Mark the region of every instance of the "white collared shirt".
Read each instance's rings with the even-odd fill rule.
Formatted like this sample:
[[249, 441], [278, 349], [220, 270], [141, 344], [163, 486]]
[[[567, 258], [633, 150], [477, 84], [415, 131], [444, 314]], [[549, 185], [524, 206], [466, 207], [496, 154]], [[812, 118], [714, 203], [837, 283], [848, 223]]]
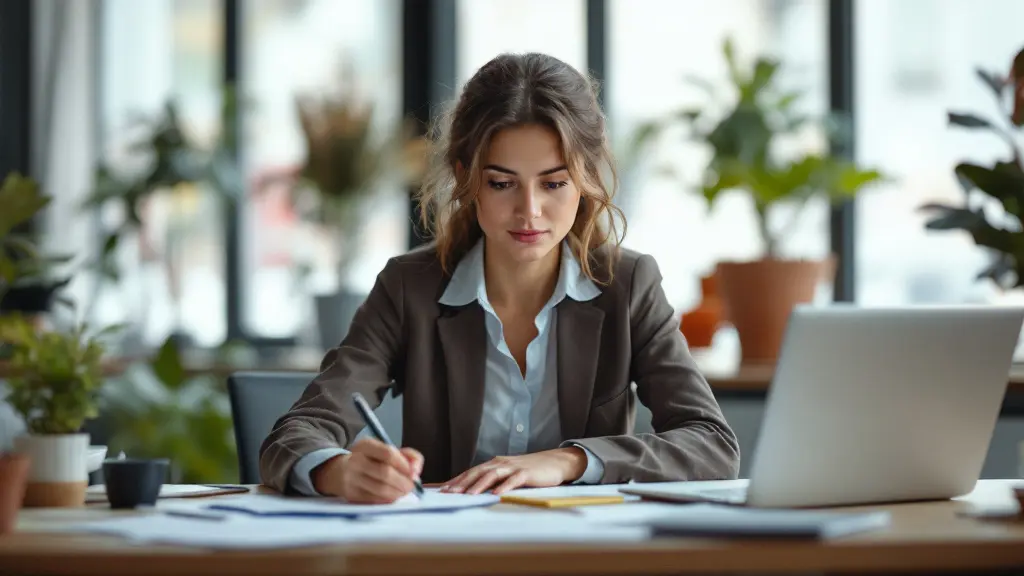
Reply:
[[[538, 335], [528, 344], [526, 352], [526, 373], [524, 377], [503, 336], [503, 325], [488, 300], [484, 270], [484, 242], [482, 238], [460, 261], [438, 303], [448, 306], [464, 306], [476, 301], [484, 309], [488, 343], [486, 360], [484, 401], [473, 466], [483, 463], [497, 456], [514, 456], [556, 448], [563, 444], [560, 425], [557, 381], [556, 306], [567, 297], [577, 301], [588, 301], [600, 295], [600, 289], [585, 275], [567, 243], [562, 244], [558, 281], [552, 295], [535, 319]], [[310, 477], [311, 470], [331, 457], [349, 452], [342, 448], [324, 448], [305, 454], [295, 465], [290, 476], [290, 486], [302, 494], [317, 495]], [[604, 474], [603, 462], [587, 449], [579, 444], [569, 444], [583, 449], [587, 459], [586, 471], [576, 483], [598, 483]], [[352, 442], [368, 435], [365, 429]]]
[[[566, 297], [579, 301], [588, 301], [600, 295], [600, 290], [583, 272], [569, 246], [563, 242], [558, 280], [552, 294], [534, 320], [538, 335], [527, 345], [525, 377], [510, 351], [504, 337], [502, 324], [488, 299], [484, 270], [484, 240], [480, 240], [460, 261], [439, 303], [449, 306], [465, 306], [475, 301], [484, 309], [488, 343], [486, 361], [484, 403], [473, 466], [499, 456], [513, 456], [557, 448], [562, 444], [557, 388], [556, 306]], [[603, 475], [603, 463], [584, 447], [576, 445], [585, 451], [588, 460], [587, 469], [579, 481], [585, 483], [596, 483]]]

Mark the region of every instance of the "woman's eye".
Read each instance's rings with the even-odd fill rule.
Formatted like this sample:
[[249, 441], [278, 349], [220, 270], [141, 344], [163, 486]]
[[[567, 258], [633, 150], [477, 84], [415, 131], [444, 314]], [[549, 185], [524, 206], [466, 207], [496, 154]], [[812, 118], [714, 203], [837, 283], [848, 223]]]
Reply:
[[489, 180], [488, 183], [491, 188], [497, 190], [503, 190], [508, 188], [512, 186], [513, 182], [511, 181], [503, 181]]
[[567, 181], [557, 181], [553, 182], [547, 182], [543, 184], [547, 189], [552, 190], [563, 187], [567, 185]]

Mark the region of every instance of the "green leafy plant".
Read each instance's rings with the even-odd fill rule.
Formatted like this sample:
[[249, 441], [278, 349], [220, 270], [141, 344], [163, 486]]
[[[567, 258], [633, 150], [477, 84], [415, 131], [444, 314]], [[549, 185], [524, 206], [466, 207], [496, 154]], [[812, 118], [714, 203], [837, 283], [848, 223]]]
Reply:
[[58, 265], [68, 262], [70, 257], [45, 255], [30, 235], [22, 233], [19, 229], [30, 221], [51, 202], [51, 198], [42, 193], [37, 183], [32, 179], [15, 172], [7, 175], [0, 190], [0, 204], [3, 208], [0, 212], [0, 303], [4, 300], [5, 295], [13, 289], [34, 285], [57, 285], [65, 283], [51, 278], [52, 271]]
[[19, 315], [0, 316], [0, 339], [12, 349], [9, 367], [13, 375], [7, 381], [9, 392], [6, 400], [23, 418], [30, 434], [65, 434], [78, 432], [85, 421], [98, 416], [98, 395], [103, 378], [101, 361], [105, 350], [100, 338], [118, 329], [112, 326], [93, 335], [84, 325], [65, 332], [38, 329], [31, 321]]
[[211, 189], [227, 199], [235, 199], [241, 186], [235, 153], [237, 149], [236, 118], [237, 101], [234, 89], [230, 86], [224, 91], [222, 111], [222, 129], [218, 140], [211, 149], [204, 149], [189, 138], [181, 120], [176, 102], [167, 101], [161, 113], [151, 118], [141, 118], [136, 122], [141, 129], [140, 134], [129, 143], [127, 150], [144, 160], [145, 167], [141, 170], [125, 172], [116, 170], [107, 163], [101, 162], [97, 165], [93, 190], [83, 203], [84, 208], [98, 210], [110, 204], [118, 204], [125, 216], [121, 223], [106, 231], [99, 268], [108, 277], [115, 280], [120, 276], [113, 257], [123, 235], [143, 226], [142, 205], [154, 195], [172, 193], [181, 185], [210, 184]]
[[[850, 198], [866, 186], [884, 179], [878, 171], [860, 169], [854, 163], [830, 154], [803, 154], [793, 158], [784, 158], [776, 151], [779, 139], [796, 133], [813, 122], [833, 135], [839, 123], [836, 118], [814, 119], [798, 112], [795, 105], [803, 95], [799, 91], [787, 92], [779, 88], [777, 78], [781, 63], [768, 57], [758, 57], [750, 70], [740, 68], [731, 39], [727, 39], [722, 47], [733, 95], [720, 97], [711, 83], [703, 79], [690, 79], [711, 94], [712, 104], [705, 107], [679, 110], [664, 118], [642, 125], [635, 134], [632, 154], [666, 129], [681, 124], [689, 131], [689, 137], [706, 145], [712, 154], [698, 189], [712, 206], [724, 191], [743, 190], [752, 197], [767, 258], [777, 258], [779, 242], [791, 229], [809, 198], [824, 195], [834, 202]], [[773, 208], [783, 203], [794, 203], [797, 207], [792, 221], [777, 230], [769, 227], [769, 214]], [[724, 112], [713, 109], [724, 103]]]
[[976, 72], [978, 78], [993, 94], [997, 107], [996, 121], [966, 112], [948, 112], [948, 122], [951, 126], [972, 130], [989, 130], [1007, 142], [1009, 155], [988, 165], [966, 162], [958, 163], [953, 170], [965, 195], [964, 205], [956, 206], [940, 203], [928, 203], [920, 208], [932, 216], [925, 224], [927, 230], [960, 230], [969, 233], [975, 244], [990, 251], [993, 257], [991, 263], [978, 273], [977, 279], [990, 279], [1002, 288], [1016, 288], [1024, 285], [1024, 165], [1018, 143], [1019, 129], [1024, 127], [1024, 50], [1020, 50], [1014, 58], [1009, 75], [1003, 76], [978, 68]]
[[111, 385], [103, 396], [103, 412], [108, 417], [111, 436], [109, 441], [110, 449], [139, 457], [165, 457], [171, 459], [174, 481], [186, 483], [236, 482], [238, 477], [237, 458], [229, 403], [224, 383], [211, 374], [193, 375], [186, 369], [179, 345], [173, 338], [168, 338], [148, 363], [132, 366], [123, 377], [131, 380], [130, 385]]

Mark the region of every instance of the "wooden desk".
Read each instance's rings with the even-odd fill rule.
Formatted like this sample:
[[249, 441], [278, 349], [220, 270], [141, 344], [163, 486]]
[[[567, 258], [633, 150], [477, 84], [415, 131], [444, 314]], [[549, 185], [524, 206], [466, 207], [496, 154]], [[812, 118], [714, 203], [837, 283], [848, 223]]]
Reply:
[[957, 515], [974, 506], [1010, 506], [1013, 502], [1009, 481], [982, 481], [971, 495], [957, 500], [884, 506], [894, 517], [890, 529], [824, 543], [800, 541], [753, 541], [694, 539], [676, 539], [618, 545], [408, 545], [336, 546], [266, 552], [211, 552], [170, 547], [134, 546], [115, 538], [51, 533], [69, 521], [109, 517], [117, 513], [104, 508], [72, 510], [26, 510], [20, 515], [18, 532], [0, 539], [0, 573], [80, 575], [85, 574], [241, 574], [350, 575], [445, 574], [618, 574], [818, 572], [975, 571], [1024, 568], [1024, 521], [984, 521]]

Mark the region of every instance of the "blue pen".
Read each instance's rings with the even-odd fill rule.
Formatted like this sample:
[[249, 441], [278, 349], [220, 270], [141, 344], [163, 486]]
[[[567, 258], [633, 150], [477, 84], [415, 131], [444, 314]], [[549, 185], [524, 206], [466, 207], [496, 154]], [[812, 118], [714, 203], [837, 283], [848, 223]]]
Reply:
[[[390, 446], [397, 448], [388, 436], [382, 425], [376, 417], [372, 409], [359, 392], [352, 393], [352, 400], [357, 410], [370, 430], [378, 440]], [[415, 478], [414, 487], [417, 495], [424, 496], [424, 489], [420, 480]]]

